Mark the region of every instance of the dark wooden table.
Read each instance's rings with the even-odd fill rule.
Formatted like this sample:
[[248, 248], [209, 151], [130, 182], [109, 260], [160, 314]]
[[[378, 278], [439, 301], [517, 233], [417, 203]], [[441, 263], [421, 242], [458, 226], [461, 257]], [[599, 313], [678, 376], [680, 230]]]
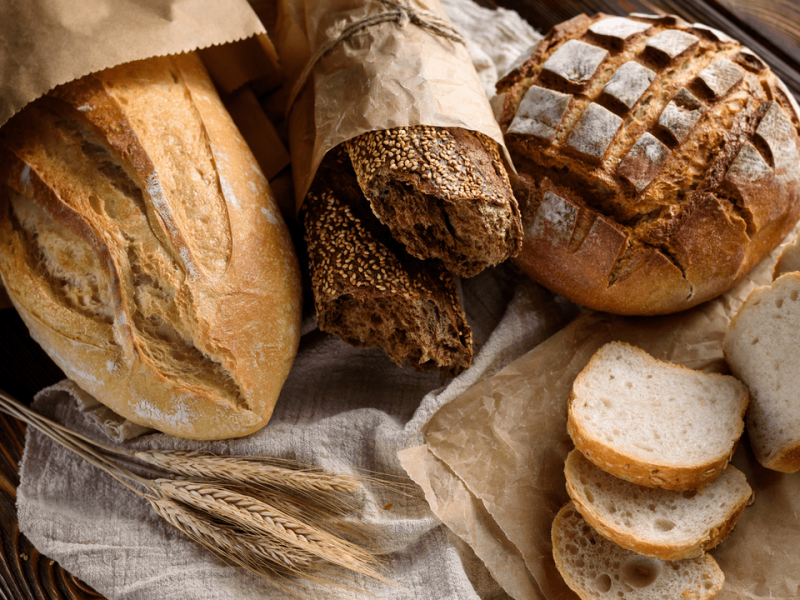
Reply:
[[[741, 41], [764, 59], [796, 95], [800, 97], [800, 4], [792, 0], [654, 0], [650, 2], [633, 0], [475, 0], [486, 6], [501, 6], [515, 10], [544, 34], [551, 26], [581, 13], [625, 14], [629, 12], [662, 12], [679, 15], [691, 22], [701, 22], [724, 31]], [[16, 515], [16, 490], [19, 483], [18, 466], [22, 455], [25, 431], [22, 423], [0, 414], [0, 600], [65, 599], [93, 599], [102, 597], [59, 567], [56, 563], [41, 555], [19, 531]], [[24, 325], [13, 309], [0, 309], [0, 388], [28, 404], [38, 390], [63, 378], [63, 374], [31, 339]], [[0, 293], [0, 307], [4, 299]]]

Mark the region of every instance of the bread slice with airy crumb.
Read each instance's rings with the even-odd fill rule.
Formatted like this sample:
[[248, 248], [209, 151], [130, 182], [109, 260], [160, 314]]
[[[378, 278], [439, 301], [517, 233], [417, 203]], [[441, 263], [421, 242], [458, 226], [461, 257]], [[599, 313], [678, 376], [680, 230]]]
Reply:
[[749, 386], [752, 399], [747, 415], [747, 427], [750, 444], [757, 459], [764, 467], [783, 472], [796, 472], [800, 469], [800, 354], [797, 341], [800, 330], [800, 272], [791, 272], [781, 276], [769, 285], [759, 288], [752, 292], [730, 324], [723, 343], [725, 357], [733, 373]]
[[618, 477], [640, 485], [677, 490], [696, 489], [714, 480], [726, 466], [744, 429], [744, 416], [748, 403], [747, 387], [732, 376], [695, 371], [682, 366], [657, 360], [639, 348], [620, 342], [612, 342], [599, 349], [575, 380], [569, 401], [568, 431], [576, 447], [598, 467]]
[[712, 548], [727, 538], [753, 494], [744, 474], [733, 466], [728, 466], [716, 479], [701, 490], [669, 490], [639, 486], [613, 476], [595, 466], [577, 450], [573, 450], [568, 457], [565, 466], [567, 490], [578, 511], [600, 534], [627, 549], [662, 560], [676, 560], [695, 557]]
[[583, 600], [708, 600], [717, 595], [724, 585], [724, 575], [714, 559], [708, 553], [695, 558], [666, 562], [627, 550], [600, 535], [586, 522], [572, 503], [567, 503], [555, 517], [552, 529], [553, 556], [557, 567], [568, 586]]

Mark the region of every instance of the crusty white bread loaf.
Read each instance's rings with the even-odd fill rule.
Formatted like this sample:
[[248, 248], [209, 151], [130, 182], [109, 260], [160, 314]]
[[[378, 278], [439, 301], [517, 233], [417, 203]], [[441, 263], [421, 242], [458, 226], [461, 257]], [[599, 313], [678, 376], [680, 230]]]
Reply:
[[460, 304], [455, 278], [436, 260], [424, 261], [409, 255], [372, 213], [345, 154], [334, 149], [323, 163], [302, 208], [301, 217], [304, 225], [312, 290], [320, 329], [339, 336], [351, 345], [383, 348], [390, 358], [401, 365], [407, 362], [418, 371], [437, 369], [452, 377], [469, 367], [473, 354], [472, 333]]
[[746, 420], [749, 441], [757, 460], [767, 468], [784, 472], [800, 471], [800, 350], [798, 346], [798, 333], [800, 329], [800, 272], [790, 272], [781, 276], [769, 285], [758, 288], [751, 293], [729, 325], [723, 344], [725, 357], [733, 373], [749, 386], [751, 398]]
[[639, 554], [623, 548], [599, 535], [581, 516], [572, 503], [567, 503], [555, 517], [552, 529], [553, 553], [556, 565], [567, 584], [583, 600], [707, 600], [717, 595], [724, 585], [724, 576], [716, 562], [708, 553], [698, 557], [666, 562]]
[[459, 128], [442, 128], [421, 125], [368, 132], [350, 140], [345, 144], [361, 187], [374, 213], [411, 255], [421, 259], [438, 259], [453, 273], [468, 278], [519, 253], [522, 242], [522, 229], [518, 205], [496, 143], [483, 134]]
[[757, 55], [719, 31], [670, 16], [610, 17], [603, 14], [590, 18], [583, 15], [556, 27], [538, 44], [527, 61], [497, 84], [504, 103], [499, 121], [517, 171], [532, 178], [530, 200], [521, 208], [525, 233], [523, 248], [515, 262], [535, 280], [573, 301], [595, 309], [622, 314], [664, 314], [694, 306], [727, 290], [782, 241], [800, 217], [800, 115], [791, 94]]
[[626, 549], [663, 560], [677, 560], [699, 556], [727, 538], [753, 495], [743, 473], [730, 465], [713, 481], [699, 490], [680, 491], [640, 486], [616, 477], [600, 469], [588, 460], [577, 450], [573, 450], [565, 462], [565, 473], [568, 493], [578, 511], [597, 532]]
[[635, 484], [677, 490], [696, 489], [715, 479], [727, 465], [744, 428], [744, 417], [748, 402], [747, 387], [732, 376], [704, 373], [655, 359], [639, 348], [620, 342], [611, 342], [600, 348], [575, 380], [569, 400], [568, 431], [576, 447], [591, 461], [605, 471]]
[[0, 131], [0, 274], [12, 300], [35, 338], [72, 381], [129, 420], [181, 437], [200, 439], [219, 439], [246, 435], [267, 424], [300, 342], [301, 295], [298, 262], [287, 229], [258, 165], [224, 108], [200, 60], [192, 54], [129, 63], [71, 82], [25, 108]]

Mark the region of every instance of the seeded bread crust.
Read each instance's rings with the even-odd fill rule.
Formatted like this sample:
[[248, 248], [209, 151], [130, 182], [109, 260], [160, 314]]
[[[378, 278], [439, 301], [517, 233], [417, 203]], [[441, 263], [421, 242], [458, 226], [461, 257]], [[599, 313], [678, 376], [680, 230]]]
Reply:
[[760, 58], [721, 32], [676, 18], [633, 15], [627, 17], [580, 16], [555, 28], [536, 47], [528, 60], [498, 83], [497, 89], [504, 102], [499, 121], [517, 171], [530, 177], [529, 202], [522, 204], [524, 244], [516, 263], [533, 278], [554, 291], [590, 308], [621, 314], [664, 314], [692, 307], [727, 290], [782, 241], [800, 217], [800, 118], [794, 98]]
[[[567, 430], [574, 444], [586, 458], [605, 471], [629, 482], [648, 487], [658, 487], [669, 490], [690, 490], [697, 489], [712, 481], [726, 468], [734, 453], [739, 439], [744, 429], [744, 417], [748, 403], [747, 388], [732, 377], [719, 374], [700, 373], [679, 365], [658, 361], [639, 348], [619, 342], [612, 342], [601, 348], [592, 358], [575, 380], [568, 402], [568, 415]], [[735, 424], [734, 430], [730, 435], [729, 443], [714, 458], [688, 463], [679, 463], [667, 456], [660, 456], [652, 461], [646, 459], [640, 454], [635, 455], [620, 450], [616, 444], [607, 440], [591, 430], [581, 407], [584, 401], [576, 390], [585, 386], [583, 381], [589, 373], [601, 369], [600, 365], [606, 353], [617, 347], [626, 349], [640, 355], [657, 369], [668, 369], [677, 374], [684, 372], [693, 376], [698, 375], [710, 379], [725, 378], [736, 386], [735, 412], [725, 415], [726, 425]]]
[[[730, 465], [717, 478], [703, 489], [687, 496], [685, 492], [655, 489], [635, 485], [602, 472], [582, 455], [578, 450], [573, 450], [567, 458], [565, 469], [568, 494], [578, 511], [595, 530], [606, 538], [629, 550], [664, 560], [677, 560], [696, 557], [716, 546], [727, 538], [747, 505], [752, 499], [752, 492], [742, 472]], [[614, 488], [627, 502], [640, 504], [643, 512], [649, 503], [653, 512], [662, 505], [687, 505], [691, 508], [697, 495], [709, 494], [712, 489], [717, 491], [717, 497], [725, 507], [725, 512], [716, 515], [716, 520], [706, 523], [707, 529], [694, 531], [692, 538], [685, 534], [676, 538], [672, 533], [673, 529], [661, 535], [649, 530], [625, 527], [609, 517], [611, 511], [601, 503], [609, 497], [609, 488]], [[667, 522], [665, 527], [675, 528], [675, 522]], [[615, 507], [614, 514], [621, 512], [622, 507]]]
[[0, 273], [10, 296], [32, 335], [71, 380], [119, 414], [132, 421], [182, 438], [223, 439], [250, 434], [267, 424], [297, 350], [300, 335], [301, 295], [298, 263], [288, 230], [255, 159], [225, 110], [200, 60], [192, 54], [129, 63], [71, 82], [25, 108], [0, 130]]
[[368, 132], [345, 143], [360, 185], [378, 219], [388, 227], [395, 239], [403, 243], [410, 254], [419, 259], [440, 259], [447, 269], [460, 276], [470, 277], [519, 253], [523, 241], [519, 209], [496, 143], [483, 134], [462, 129], [416, 126]]
[[393, 361], [401, 365], [406, 362], [419, 371], [437, 369], [452, 377], [469, 367], [473, 355], [472, 334], [460, 304], [455, 279], [437, 260], [422, 261], [408, 254], [371, 212], [345, 154], [335, 149], [323, 164], [303, 205], [302, 214], [309, 258], [309, 266], [319, 327], [358, 347], [382, 347]]

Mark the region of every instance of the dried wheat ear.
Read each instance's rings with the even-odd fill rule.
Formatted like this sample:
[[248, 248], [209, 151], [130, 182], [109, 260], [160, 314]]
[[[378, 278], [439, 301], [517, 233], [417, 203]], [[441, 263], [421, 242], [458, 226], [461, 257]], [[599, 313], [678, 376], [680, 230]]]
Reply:
[[160, 517], [226, 562], [241, 567], [268, 580], [291, 594], [301, 594], [307, 583], [352, 586], [352, 574], [392, 585], [370, 541], [375, 536], [363, 520], [359, 521], [358, 494], [366, 482], [405, 495], [405, 482], [374, 475], [333, 474], [285, 460], [256, 457], [219, 456], [201, 452], [159, 451], [129, 451], [103, 444], [43, 417], [0, 390], [0, 410], [22, 421], [114, 478], [124, 487], [146, 500]]
[[529, 196], [523, 208], [524, 248], [515, 262], [534, 279], [568, 298], [595, 309], [624, 314], [663, 314], [687, 308], [723, 293], [780, 243], [800, 216], [800, 111], [791, 93], [758, 56], [723, 33], [700, 24], [689, 24], [676, 17], [633, 14], [627, 18], [602, 16], [580, 16], [558, 26], [536, 46], [529, 58], [497, 84], [504, 105], [499, 120], [515, 165], [529, 184]]

